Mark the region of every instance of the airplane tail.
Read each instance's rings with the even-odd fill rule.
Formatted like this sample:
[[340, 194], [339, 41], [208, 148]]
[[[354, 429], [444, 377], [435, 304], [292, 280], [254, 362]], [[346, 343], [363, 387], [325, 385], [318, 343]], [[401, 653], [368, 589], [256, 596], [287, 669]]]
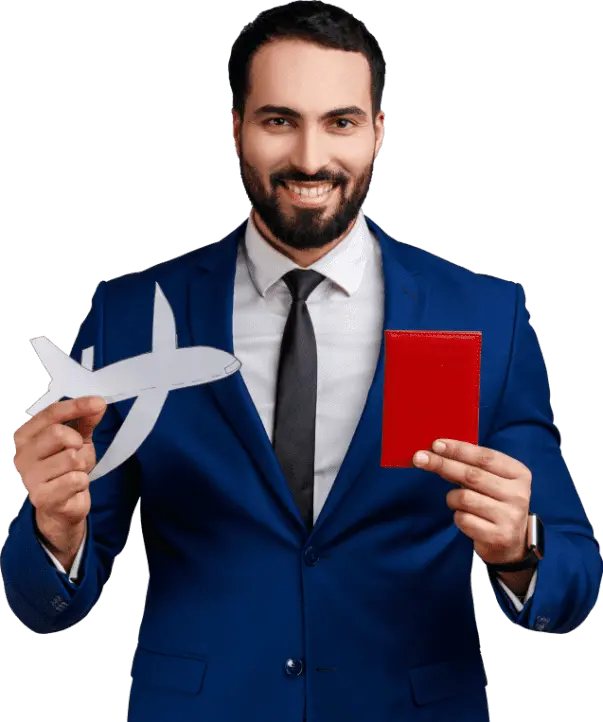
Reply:
[[49, 385], [49, 390], [32, 405], [26, 412], [32, 416], [63, 397], [67, 395], [65, 391], [68, 385], [68, 381], [73, 378], [81, 378], [83, 373], [91, 373], [62, 351], [43, 335], [30, 340], [37, 354], [51, 377]]

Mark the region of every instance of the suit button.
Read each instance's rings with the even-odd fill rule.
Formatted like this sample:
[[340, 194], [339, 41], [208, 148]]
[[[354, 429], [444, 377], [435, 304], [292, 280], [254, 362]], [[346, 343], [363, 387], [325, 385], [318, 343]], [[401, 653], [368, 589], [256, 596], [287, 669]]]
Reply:
[[302, 674], [303, 668], [303, 664], [302, 660], [298, 659], [291, 659], [291, 658], [286, 661], [285, 666], [285, 671], [288, 676], [298, 676]]
[[307, 565], [312, 566], [317, 564], [320, 558], [319, 556], [312, 546], [309, 546], [305, 551], [304, 555], [305, 561]]

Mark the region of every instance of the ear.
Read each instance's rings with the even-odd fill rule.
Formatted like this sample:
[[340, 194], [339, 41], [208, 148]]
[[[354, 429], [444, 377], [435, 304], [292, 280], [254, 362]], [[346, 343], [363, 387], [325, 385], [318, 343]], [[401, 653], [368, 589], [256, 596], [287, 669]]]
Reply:
[[241, 126], [241, 120], [239, 114], [233, 107], [232, 111], [233, 121], [233, 134], [235, 142], [235, 146], [237, 154], [240, 158], [240, 146], [239, 141]]
[[375, 151], [374, 156], [377, 156], [383, 142], [384, 136], [384, 114], [381, 110], [377, 115], [375, 121], [375, 128], [376, 140]]

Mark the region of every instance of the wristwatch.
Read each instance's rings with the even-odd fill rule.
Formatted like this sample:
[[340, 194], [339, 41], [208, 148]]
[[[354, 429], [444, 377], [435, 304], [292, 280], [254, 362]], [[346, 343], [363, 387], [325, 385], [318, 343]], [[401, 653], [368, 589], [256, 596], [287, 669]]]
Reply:
[[541, 519], [534, 513], [529, 513], [528, 518], [527, 540], [528, 554], [520, 561], [511, 563], [493, 564], [487, 564], [488, 568], [493, 571], [519, 571], [525, 569], [536, 567], [544, 555], [544, 526]]

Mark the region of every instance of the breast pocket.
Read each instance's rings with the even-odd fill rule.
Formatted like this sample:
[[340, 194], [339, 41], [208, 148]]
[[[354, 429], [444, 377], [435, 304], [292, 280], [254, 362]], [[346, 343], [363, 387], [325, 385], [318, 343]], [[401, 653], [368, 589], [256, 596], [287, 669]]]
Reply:
[[488, 682], [481, 654], [476, 655], [456, 657], [442, 662], [411, 668], [409, 672], [413, 698], [417, 705], [425, 705], [460, 694], [475, 691], [486, 686]]
[[131, 677], [138, 682], [195, 695], [201, 693], [207, 664], [206, 659], [194, 657], [166, 654], [152, 651], [141, 647], [137, 647], [133, 660], [131, 671]]

